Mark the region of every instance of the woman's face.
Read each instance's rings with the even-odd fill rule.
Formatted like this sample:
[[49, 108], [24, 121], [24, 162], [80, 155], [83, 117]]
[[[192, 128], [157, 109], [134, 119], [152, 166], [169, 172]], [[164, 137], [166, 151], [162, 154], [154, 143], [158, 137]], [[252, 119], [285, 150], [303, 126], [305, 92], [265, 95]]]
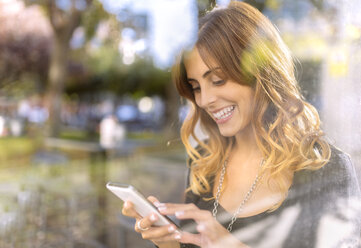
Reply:
[[184, 61], [187, 74], [188, 83], [192, 86], [194, 93], [196, 104], [201, 108], [206, 111], [217, 124], [222, 135], [228, 137], [234, 136], [244, 131], [250, 126], [252, 113], [253, 109], [252, 104], [254, 96], [254, 91], [251, 87], [243, 85], [229, 79], [227, 80], [216, 75], [215, 71], [221, 72], [219, 67], [209, 68], [201, 58], [197, 48], [194, 48], [186, 57]]

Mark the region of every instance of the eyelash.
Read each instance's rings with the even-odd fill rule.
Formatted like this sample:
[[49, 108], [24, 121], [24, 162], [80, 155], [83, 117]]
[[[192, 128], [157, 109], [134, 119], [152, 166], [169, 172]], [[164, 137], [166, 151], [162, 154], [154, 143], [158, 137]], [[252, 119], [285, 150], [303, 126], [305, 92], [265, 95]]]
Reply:
[[213, 82], [213, 84], [218, 85], [223, 85], [225, 82], [225, 80], [221, 80]]
[[196, 92], [200, 91], [200, 87], [196, 87], [191, 89], [193, 90], [191, 91]]
[[[220, 80], [218, 81], [211, 82], [215, 85], [218, 86], [222, 85], [227, 81], [223, 80]], [[200, 91], [200, 87], [195, 87], [191, 89], [194, 91], [192, 92]]]

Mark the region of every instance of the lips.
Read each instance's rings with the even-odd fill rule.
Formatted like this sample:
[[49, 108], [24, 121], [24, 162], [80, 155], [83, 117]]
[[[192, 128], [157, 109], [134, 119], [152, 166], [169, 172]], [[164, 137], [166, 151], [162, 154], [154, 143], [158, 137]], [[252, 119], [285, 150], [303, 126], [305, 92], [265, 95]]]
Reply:
[[235, 106], [230, 106], [226, 107], [216, 112], [212, 112], [212, 116], [216, 119], [217, 122], [221, 121], [228, 120], [228, 116], [229, 118], [232, 114], [235, 108]]

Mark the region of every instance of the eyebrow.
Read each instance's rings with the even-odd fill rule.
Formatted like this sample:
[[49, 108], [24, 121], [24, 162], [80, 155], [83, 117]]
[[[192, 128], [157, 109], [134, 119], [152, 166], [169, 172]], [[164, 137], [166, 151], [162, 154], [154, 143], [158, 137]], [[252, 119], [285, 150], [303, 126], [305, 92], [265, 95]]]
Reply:
[[[213, 68], [205, 72], [202, 76], [202, 78], [206, 78], [209, 74], [217, 70], [221, 69], [220, 67], [217, 67]], [[191, 78], [187, 78], [188, 81], [198, 81], [195, 79]]]

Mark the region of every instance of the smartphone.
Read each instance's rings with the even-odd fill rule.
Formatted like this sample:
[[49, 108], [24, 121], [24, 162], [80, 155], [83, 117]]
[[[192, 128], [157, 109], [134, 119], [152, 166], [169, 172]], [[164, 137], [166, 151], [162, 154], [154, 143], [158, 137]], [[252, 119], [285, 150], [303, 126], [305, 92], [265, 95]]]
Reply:
[[132, 185], [110, 182], [108, 182], [106, 186], [109, 190], [122, 200], [124, 201], [131, 201], [134, 205], [136, 210], [142, 217], [146, 217], [152, 213], [154, 213], [158, 216], [158, 220], [153, 224], [156, 226], [162, 226], [172, 224], [176, 225], [178, 227], [176, 223], [175, 223], [167, 216], [160, 214], [156, 207], [148, 200], [136, 189]]

